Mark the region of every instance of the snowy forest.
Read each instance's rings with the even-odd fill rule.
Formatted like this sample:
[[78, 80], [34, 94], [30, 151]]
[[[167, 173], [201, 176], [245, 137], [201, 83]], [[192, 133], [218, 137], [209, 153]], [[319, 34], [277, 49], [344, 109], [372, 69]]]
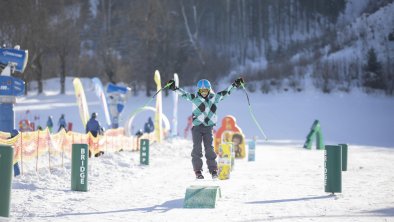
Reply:
[[123, 83], [131, 87], [134, 91], [145, 90], [148, 96], [156, 89], [152, 80], [154, 70], [159, 70], [164, 81], [169, 80], [174, 73], [179, 73], [182, 86], [194, 85], [198, 79], [207, 78], [216, 83], [229, 77], [242, 75], [248, 81], [248, 90], [269, 93], [275, 90], [286, 90], [302, 91], [307, 77], [316, 88], [326, 93], [336, 90], [348, 92], [354, 87], [359, 87], [368, 92], [380, 90], [389, 95], [394, 95], [394, 0], [219, 0], [215, 1], [203, 0], [89, 0], [33, 0], [23, 1], [1, 0], [0, 40], [3, 45], [11, 47], [17, 44], [29, 51], [29, 61], [26, 71], [18, 76], [24, 79], [29, 90], [36, 89], [38, 93], [43, 93], [43, 80], [60, 76], [61, 93], [65, 93], [65, 76], [90, 77], [98, 77], [104, 82]]

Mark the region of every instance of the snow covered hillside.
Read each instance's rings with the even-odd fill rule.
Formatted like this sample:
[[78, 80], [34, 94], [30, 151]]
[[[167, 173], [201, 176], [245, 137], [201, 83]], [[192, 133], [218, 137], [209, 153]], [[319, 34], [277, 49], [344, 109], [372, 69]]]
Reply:
[[393, 55], [393, 43], [389, 42], [387, 39], [390, 33], [393, 32], [394, 21], [393, 17], [394, 7], [394, 3], [391, 3], [377, 11], [376, 13], [370, 15], [364, 14], [360, 16], [337, 33], [338, 35], [338, 44], [342, 46], [342, 49], [328, 56], [331, 59], [342, 60], [349, 61], [347, 60], [357, 59], [362, 61], [366, 59], [367, 52], [370, 48], [374, 48], [378, 53], [379, 60], [383, 61], [390, 60]]

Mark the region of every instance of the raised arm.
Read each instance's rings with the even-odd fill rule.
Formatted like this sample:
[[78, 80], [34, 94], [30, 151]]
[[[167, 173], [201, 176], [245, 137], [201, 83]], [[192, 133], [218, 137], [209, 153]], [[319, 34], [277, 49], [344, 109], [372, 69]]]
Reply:
[[228, 87], [224, 90], [219, 92], [215, 95], [215, 103], [217, 103], [221, 101], [226, 97], [231, 94], [231, 93], [235, 88], [239, 88], [244, 82], [243, 78], [238, 78]]
[[221, 101], [226, 97], [231, 94], [231, 92], [236, 88], [232, 85], [228, 86], [225, 90], [218, 92], [215, 96], [215, 100], [214, 98], [215, 103], [217, 103]]
[[181, 88], [177, 87], [176, 88], [175, 82], [174, 80], [170, 80], [166, 83], [169, 84], [169, 89], [175, 92], [181, 96], [183, 98], [187, 100], [191, 101], [196, 97], [195, 95], [188, 92], [187, 92]]
[[187, 92], [181, 88], [179, 88], [179, 87], [174, 90], [174, 91], [180, 95], [182, 99], [183, 98], [187, 100], [190, 101], [192, 101], [196, 96], [197, 95]]

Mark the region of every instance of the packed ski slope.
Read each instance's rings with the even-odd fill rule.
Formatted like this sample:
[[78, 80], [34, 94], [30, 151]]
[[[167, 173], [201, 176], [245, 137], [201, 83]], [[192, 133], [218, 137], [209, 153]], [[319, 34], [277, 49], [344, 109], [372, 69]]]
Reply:
[[[230, 180], [220, 181], [205, 180], [195, 181], [191, 166], [190, 154], [192, 147], [191, 139], [176, 138], [168, 139], [159, 144], [151, 144], [150, 166], [140, 166], [138, 152], [105, 153], [102, 157], [89, 159], [89, 192], [74, 192], [70, 190], [70, 162], [66, 159], [64, 168], [58, 167], [49, 172], [44, 162], [38, 172], [35, 172], [35, 161], [25, 168], [25, 175], [15, 178], [12, 183], [12, 201], [10, 221], [227, 221], [394, 221], [394, 139], [391, 134], [394, 130], [394, 99], [381, 95], [366, 95], [360, 92], [353, 92], [349, 94], [336, 93], [328, 95], [311, 90], [300, 93], [281, 93], [265, 95], [258, 92], [250, 94], [251, 103], [258, 119], [269, 138], [269, 141], [258, 140], [255, 163], [237, 159]], [[324, 151], [302, 149], [303, 142], [315, 118], [320, 120], [325, 144], [349, 143], [348, 171], [343, 172], [343, 192], [334, 196], [324, 192]], [[70, 91], [65, 95], [58, 95], [55, 90], [44, 95], [31, 95], [19, 99], [15, 108], [17, 121], [27, 116], [40, 115], [40, 124], [44, 125], [48, 115], [53, 115], [55, 121], [64, 112], [68, 121], [73, 121], [75, 131], [83, 131], [71, 86]], [[220, 119], [229, 114], [234, 115], [248, 140], [259, 133], [248, 112], [246, 97], [242, 91], [236, 91], [220, 104], [218, 114]], [[215, 209], [183, 209], [183, 200], [186, 188], [194, 184], [220, 185], [222, 194]], [[187, 117], [191, 111], [191, 104], [180, 99], [179, 110], [179, 130], [182, 137]], [[85, 82], [90, 112], [95, 111], [101, 113], [99, 100], [89, 89], [89, 83]], [[137, 97], [130, 97], [125, 112], [131, 112], [149, 99], [141, 94]], [[172, 116], [172, 97], [165, 97], [163, 103], [163, 110], [170, 120]], [[154, 113], [139, 114], [139, 118], [135, 122], [135, 129], [142, 128], [143, 124]], [[104, 123], [104, 115], [100, 115], [100, 121]], [[205, 176], [210, 177], [205, 170]]]
[[[218, 221], [375, 221], [394, 221], [394, 180], [393, 171], [394, 149], [358, 146], [350, 146], [348, 171], [343, 173], [343, 193], [334, 196], [324, 192], [324, 152], [315, 150], [310, 151], [302, 149], [302, 143], [275, 141], [257, 145], [256, 163], [236, 159], [235, 168], [231, 175], [231, 179], [223, 181], [213, 181], [208, 179], [196, 182], [191, 171], [190, 154], [192, 145], [190, 141], [181, 139], [166, 140], [161, 144], [154, 144], [151, 148], [150, 166], [139, 166], [139, 154], [129, 152], [109, 153], [99, 158], [90, 159], [89, 192], [70, 192], [70, 164], [51, 172], [42, 168], [37, 174], [33, 171], [13, 181], [12, 202], [11, 212], [13, 221]], [[183, 209], [183, 200], [187, 186], [196, 185], [220, 185], [223, 196], [218, 200], [216, 209]]]

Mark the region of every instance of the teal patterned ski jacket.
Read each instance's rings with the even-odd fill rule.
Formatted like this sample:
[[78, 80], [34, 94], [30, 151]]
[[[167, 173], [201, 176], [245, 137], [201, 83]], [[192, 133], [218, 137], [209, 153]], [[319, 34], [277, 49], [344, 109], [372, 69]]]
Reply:
[[181, 88], [177, 88], [176, 92], [183, 98], [192, 102], [192, 116], [193, 120], [192, 122], [193, 126], [198, 126], [202, 125], [207, 126], [215, 126], [217, 122], [217, 113], [216, 115], [217, 108], [217, 104], [221, 101], [227, 96], [231, 94], [231, 93], [235, 87], [231, 85], [224, 90], [216, 94], [211, 92], [206, 98], [202, 97], [199, 93], [193, 94], [187, 92]]

